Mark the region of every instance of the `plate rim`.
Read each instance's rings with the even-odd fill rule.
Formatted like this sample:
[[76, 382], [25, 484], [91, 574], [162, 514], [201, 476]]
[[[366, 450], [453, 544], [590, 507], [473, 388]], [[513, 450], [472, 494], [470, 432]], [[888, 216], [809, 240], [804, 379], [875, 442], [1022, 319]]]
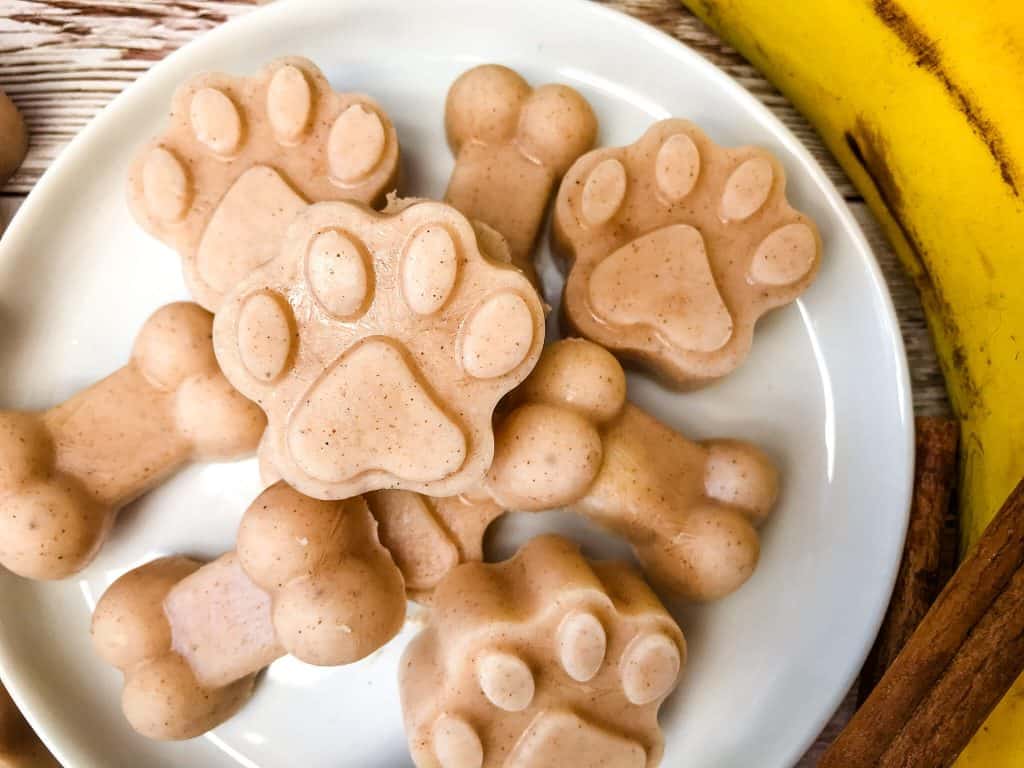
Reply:
[[[874, 621], [864, 626], [858, 655], [848, 661], [848, 669], [820, 715], [806, 723], [805, 732], [786, 753], [786, 765], [795, 764], [818, 737], [845, 698], [871, 648], [886, 613], [898, 573], [909, 520], [914, 475], [915, 433], [911, 380], [902, 332], [891, 294], [872, 247], [841, 194], [807, 147], [771, 110], [730, 75], [682, 41], [632, 15], [591, 0], [559, 0], [573, 14], [591, 14], [602, 19], [602, 23], [620, 25], [640, 39], [703, 70], [725, 94], [759, 116], [763, 125], [800, 163], [823, 194], [846, 234], [850, 238], [881, 307], [880, 327], [888, 337], [895, 356], [896, 400], [902, 437], [902, 514], [896, 522], [899, 535], [892, 540], [900, 546], [880, 563], [887, 571], [879, 582]], [[224, 22], [183, 45], [145, 71], [123, 89], [71, 139], [37, 181], [7, 225], [0, 243], [0, 261], [26, 235], [38, 210], [45, 209], [53, 188], [64, 179], [64, 168], [116, 124], [123, 107], [182, 60], [218, 45], [222, 38], [245, 35], [248, 27], [255, 29], [273, 22], [275, 17], [324, 6], [325, 0], [275, 0]], [[0, 632], [0, 678], [26, 719], [58, 760], [69, 766], [88, 761], [88, 756], [79, 754], [74, 744], [56, 736], [60, 728], [50, 728], [42, 712], [27, 706], [31, 684], [16, 669], [16, 662]], [[357, 5], [367, 0], [332, 0], [335, 5]], [[520, 0], [518, 12], [528, 3], [543, 7], [544, 0]], [[466, 0], [443, 0], [454, 6]], [[495, 4], [502, 0], [481, 0]]]

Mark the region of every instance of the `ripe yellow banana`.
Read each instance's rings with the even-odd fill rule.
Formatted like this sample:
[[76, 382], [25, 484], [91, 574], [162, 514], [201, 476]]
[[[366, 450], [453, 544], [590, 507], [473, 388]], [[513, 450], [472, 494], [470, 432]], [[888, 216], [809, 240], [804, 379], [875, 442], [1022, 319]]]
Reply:
[[[811, 120], [878, 218], [919, 289], [955, 409], [963, 424], [960, 507], [965, 547], [979, 535], [1024, 472], [1024, 84], [1024, 1], [1000, 0], [977, 4], [939, 0], [682, 0], [693, 11], [749, 59]], [[1021, 768], [1024, 764], [1024, 678], [996, 710], [957, 763], [962, 768]]]

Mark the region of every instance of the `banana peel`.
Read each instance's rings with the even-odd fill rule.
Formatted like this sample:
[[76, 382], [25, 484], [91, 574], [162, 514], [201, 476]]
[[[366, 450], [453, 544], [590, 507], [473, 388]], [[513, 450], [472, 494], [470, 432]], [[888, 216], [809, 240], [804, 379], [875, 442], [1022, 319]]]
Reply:
[[[996, 0], [978, 5], [931, 0], [682, 0], [689, 8], [762, 71], [813, 124], [871, 208], [919, 290], [952, 403], [962, 427], [959, 506], [964, 550], [976, 540], [1024, 472], [1024, 90], [1024, 4], [1017, 0]], [[957, 762], [959, 768], [1022, 768], [1024, 764], [1024, 677], [996, 709]]]

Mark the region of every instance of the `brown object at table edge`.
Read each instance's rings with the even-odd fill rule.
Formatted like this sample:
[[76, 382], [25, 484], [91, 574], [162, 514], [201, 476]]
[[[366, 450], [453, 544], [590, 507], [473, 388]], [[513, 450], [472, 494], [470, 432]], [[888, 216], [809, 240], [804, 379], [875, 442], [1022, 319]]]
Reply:
[[16, 706], [7, 691], [0, 684], [0, 768], [60, 768], [59, 764], [52, 756], [33, 731]]
[[903, 557], [888, 610], [875, 643], [862, 670], [859, 681], [858, 704], [862, 704], [906, 643], [935, 600], [951, 574], [943, 566], [944, 550], [955, 546], [956, 531], [945, 524], [955, 480], [959, 427], [955, 420], [935, 417], [918, 417], [916, 421], [916, 454], [914, 487]]
[[1024, 480], [1020, 481], [882, 679], [820, 762], [820, 768], [939, 768], [951, 765], [967, 742], [1024, 668]]

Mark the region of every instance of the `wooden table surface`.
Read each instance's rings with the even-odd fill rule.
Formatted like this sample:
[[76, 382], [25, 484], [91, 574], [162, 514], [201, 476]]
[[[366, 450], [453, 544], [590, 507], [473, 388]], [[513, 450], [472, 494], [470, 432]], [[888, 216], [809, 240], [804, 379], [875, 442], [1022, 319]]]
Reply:
[[[0, 193], [0, 215], [9, 216], [64, 145], [113, 97], [156, 61], [202, 33], [257, 6], [255, 0], [0, 0], [0, 85], [20, 107], [28, 123], [32, 142], [28, 157], [18, 173]], [[949, 405], [918, 297], [866, 205], [805, 120], [756, 70], [674, 0], [597, 0], [643, 19], [689, 45], [740, 82], [784, 122], [807, 145], [842, 194], [870, 240], [889, 285], [898, 312], [910, 366], [917, 415], [948, 415]], [[800, 765], [809, 767], [853, 711], [850, 696]]]

